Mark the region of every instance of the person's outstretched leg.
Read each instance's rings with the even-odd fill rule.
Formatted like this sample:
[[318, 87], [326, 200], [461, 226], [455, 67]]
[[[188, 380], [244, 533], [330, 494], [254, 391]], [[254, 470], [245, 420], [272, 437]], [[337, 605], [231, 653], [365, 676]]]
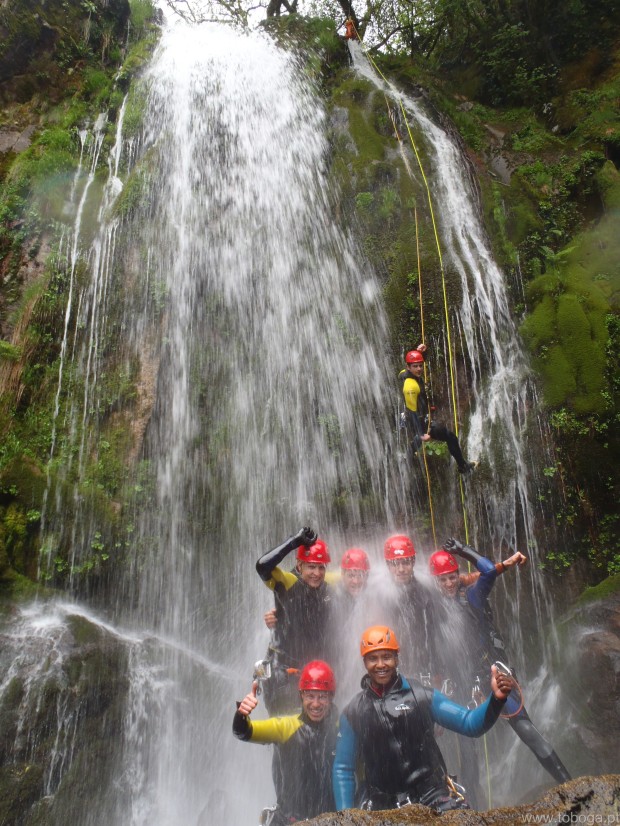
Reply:
[[517, 735], [535, 755], [543, 767], [557, 782], [562, 783], [572, 779], [568, 771], [551, 745], [534, 726], [524, 708], [518, 716], [507, 720]]
[[475, 463], [468, 463], [463, 454], [458, 438], [453, 432], [448, 430], [445, 424], [438, 422], [432, 422], [429, 431], [431, 438], [436, 440], [445, 442], [450, 453], [457, 463], [458, 468], [461, 473], [467, 473], [475, 468]]

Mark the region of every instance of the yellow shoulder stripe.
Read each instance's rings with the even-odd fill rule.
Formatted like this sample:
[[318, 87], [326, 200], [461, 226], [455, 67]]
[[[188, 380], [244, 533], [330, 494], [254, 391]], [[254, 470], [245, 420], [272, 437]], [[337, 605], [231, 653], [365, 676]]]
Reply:
[[280, 568], [276, 566], [271, 573], [271, 578], [265, 582], [270, 589], [274, 590], [277, 584], [281, 584], [287, 591], [299, 581], [296, 575], [290, 572], [284, 571]]
[[275, 717], [260, 721], [249, 721], [251, 725], [251, 742], [266, 744], [271, 743], [286, 743], [303, 724], [303, 722], [298, 714], [293, 716]]

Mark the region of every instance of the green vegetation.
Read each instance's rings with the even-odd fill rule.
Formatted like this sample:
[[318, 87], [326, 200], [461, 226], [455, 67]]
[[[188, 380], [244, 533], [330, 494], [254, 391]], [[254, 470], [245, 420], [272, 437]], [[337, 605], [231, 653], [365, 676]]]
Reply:
[[[31, 120], [36, 127], [27, 149], [17, 154], [0, 155], [0, 270], [0, 365], [12, 366], [0, 379], [0, 589], [16, 594], [26, 594], [25, 584], [39, 579], [58, 586], [70, 575], [75, 583], [105, 576], [107, 568], [125, 552], [132, 531], [121, 519], [117, 498], [129, 503], [143, 494], [129, 478], [127, 455], [132, 451], [131, 434], [117, 412], [135, 405], [135, 365], [113, 364], [103, 378], [99, 436], [82, 463], [79, 495], [91, 526], [78, 559], [68, 536], [46, 533], [44, 548], [40, 534], [41, 510], [46, 488], [51, 502], [57, 493], [66, 500], [66, 516], [71, 519], [71, 498], [65, 493], [77, 480], [76, 445], [56, 423], [70, 415], [67, 390], [83, 393], [83, 378], [67, 363], [63, 378], [65, 390], [56, 403], [60, 355], [70, 279], [78, 291], [86, 270], [86, 262], [69, 263], [66, 242], [62, 254], [59, 241], [74, 218], [68, 204], [82, 149], [87, 156], [92, 146], [90, 133], [83, 148], [79, 132], [95, 122], [101, 112], [107, 112], [106, 145], [113, 141], [117, 115], [129, 80], [145, 63], [158, 37], [151, 0], [98, 4], [87, 2], [45, 7], [45, 14], [35, 15], [37, 0], [20, 12], [14, 7], [0, 9], [0, 60], [11, 63], [7, 76], [19, 70], [20, 77], [0, 84], [0, 98], [17, 99], [2, 115], [25, 126]], [[138, 132], [145, 103], [134, 95], [128, 105], [129, 127]], [[124, 192], [124, 215], [138, 202], [142, 177], [138, 175]], [[40, 22], [44, 18], [58, 35], [53, 44], [40, 49]], [[15, 63], [11, 44], [22, 43], [21, 63]], [[84, 231], [91, 220], [88, 204], [83, 216]], [[106, 175], [105, 152], [101, 153], [102, 172]], [[54, 461], [48, 463], [54, 437]], [[98, 170], [92, 191], [100, 186]], [[39, 95], [45, 89], [44, 104]]]

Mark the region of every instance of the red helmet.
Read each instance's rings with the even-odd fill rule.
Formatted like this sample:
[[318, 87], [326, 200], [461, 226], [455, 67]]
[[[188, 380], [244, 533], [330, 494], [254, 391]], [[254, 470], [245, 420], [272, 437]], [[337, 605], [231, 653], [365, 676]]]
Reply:
[[299, 691], [308, 690], [325, 691], [334, 693], [336, 689], [336, 684], [334, 674], [331, 668], [326, 662], [317, 660], [309, 662], [302, 670], [299, 680]]
[[366, 629], [363, 634], [360, 645], [361, 656], [364, 657], [370, 652], [380, 650], [391, 650], [397, 652], [399, 651], [399, 645], [393, 630], [386, 626], [373, 626]]
[[439, 576], [450, 573], [458, 572], [459, 568], [458, 564], [454, 556], [445, 550], [439, 550], [432, 554], [429, 560], [429, 565], [430, 573], [434, 576]]
[[327, 545], [322, 540], [318, 539], [312, 546], [299, 545], [296, 557], [298, 561], [305, 562], [327, 565], [331, 561]]
[[387, 539], [384, 545], [384, 557], [386, 561], [411, 557], [415, 557], [416, 553], [413, 543], [410, 538], [405, 535], [398, 534], [392, 536]]
[[424, 363], [424, 357], [422, 352], [418, 350], [413, 350], [406, 353], [405, 358], [405, 362], [408, 364], [420, 363]]
[[344, 552], [341, 561], [341, 570], [357, 570], [370, 571], [370, 564], [368, 556], [364, 550], [357, 548], [350, 548]]

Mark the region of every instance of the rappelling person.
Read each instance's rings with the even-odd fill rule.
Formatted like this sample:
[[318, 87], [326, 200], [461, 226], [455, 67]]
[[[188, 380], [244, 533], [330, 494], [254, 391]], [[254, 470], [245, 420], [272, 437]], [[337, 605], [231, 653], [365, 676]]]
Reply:
[[430, 419], [430, 410], [423, 376], [426, 345], [420, 344], [417, 348], [406, 353], [405, 360], [406, 368], [399, 373], [405, 405], [404, 415], [407, 432], [410, 439], [410, 449], [411, 455], [415, 455], [423, 443], [432, 439], [446, 443], [450, 453], [457, 463], [458, 469], [461, 474], [468, 474], [476, 467], [476, 463], [467, 461], [464, 456], [457, 436], [442, 423]]
[[266, 720], [252, 721], [248, 717], [258, 704], [257, 683], [253, 683], [251, 692], [239, 703], [233, 722], [233, 733], [241, 740], [262, 744], [275, 744], [273, 777], [277, 800], [277, 807], [270, 822], [271, 826], [282, 826], [311, 818], [334, 810], [331, 777], [337, 730], [337, 713], [333, 704], [336, 683], [332, 669], [325, 661], [314, 661], [305, 665], [298, 679], [298, 685], [301, 713], [292, 716], [274, 717]]
[[[441, 597], [435, 610], [436, 649], [444, 653], [442, 664], [443, 676], [452, 679], [455, 694], [461, 701], [476, 700], [476, 693], [485, 696], [488, 685], [488, 665], [497, 660], [507, 660], [504, 643], [493, 622], [488, 598], [498, 575], [507, 569], [525, 564], [526, 557], [518, 552], [497, 565], [471, 548], [455, 539], [449, 539], [442, 549], [430, 556], [429, 567]], [[520, 690], [515, 690], [507, 701], [504, 714], [513, 731], [531, 750], [548, 773], [560, 784], [572, 778], [551, 745], [534, 726], [527, 713]], [[467, 586], [461, 582], [458, 563], [453, 553], [475, 565], [479, 576], [473, 585]], [[470, 775], [477, 774], [477, 760], [468, 760]], [[475, 778], [470, 780], [470, 786], [475, 782]]]
[[350, 17], [345, 20], [345, 33], [344, 37], [348, 40], [358, 40], [359, 38], [355, 24], [354, 20]]
[[404, 670], [411, 674], [416, 670], [420, 680], [426, 684], [430, 684], [434, 670], [433, 636], [432, 632], [433, 612], [432, 596], [427, 586], [416, 578], [414, 572], [416, 553], [413, 542], [406, 534], [394, 534], [385, 541], [383, 552], [388, 576], [387, 581], [377, 587], [376, 592], [377, 604], [373, 605], [372, 620], [389, 626], [395, 629], [401, 642], [401, 656]]
[[[264, 682], [265, 704], [269, 714], [291, 713], [299, 708], [299, 697], [296, 685], [299, 671], [304, 663], [325, 658], [330, 603], [333, 594], [332, 587], [326, 584], [326, 567], [330, 561], [329, 551], [326, 545], [310, 527], [304, 527], [295, 535], [260, 557], [256, 564], [256, 569], [260, 577], [274, 593], [277, 622], [273, 629], [267, 657], [271, 664], [271, 677]], [[292, 550], [297, 550], [295, 572], [285, 571], [278, 566]]]
[[470, 737], [478, 737], [490, 729], [501, 714], [512, 686], [512, 679], [491, 667], [491, 694], [483, 704], [471, 710], [458, 705], [437, 690], [429, 689], [399, 673], [399, 645], [393, 629], [385, 626], [372, 626], [362, 636], [360, 650], [366, 672], [362, 682], [362, 689], [345, 708], [341, 716], [333, 772], [334, 796], [338, 811], [355, 807], [371, 810], [393, 809], [412, 803], [422, 803], [440, 812], [469, 807], [463, 795], [447, 776], [445, 764], [434, 734], [434, 723]]

